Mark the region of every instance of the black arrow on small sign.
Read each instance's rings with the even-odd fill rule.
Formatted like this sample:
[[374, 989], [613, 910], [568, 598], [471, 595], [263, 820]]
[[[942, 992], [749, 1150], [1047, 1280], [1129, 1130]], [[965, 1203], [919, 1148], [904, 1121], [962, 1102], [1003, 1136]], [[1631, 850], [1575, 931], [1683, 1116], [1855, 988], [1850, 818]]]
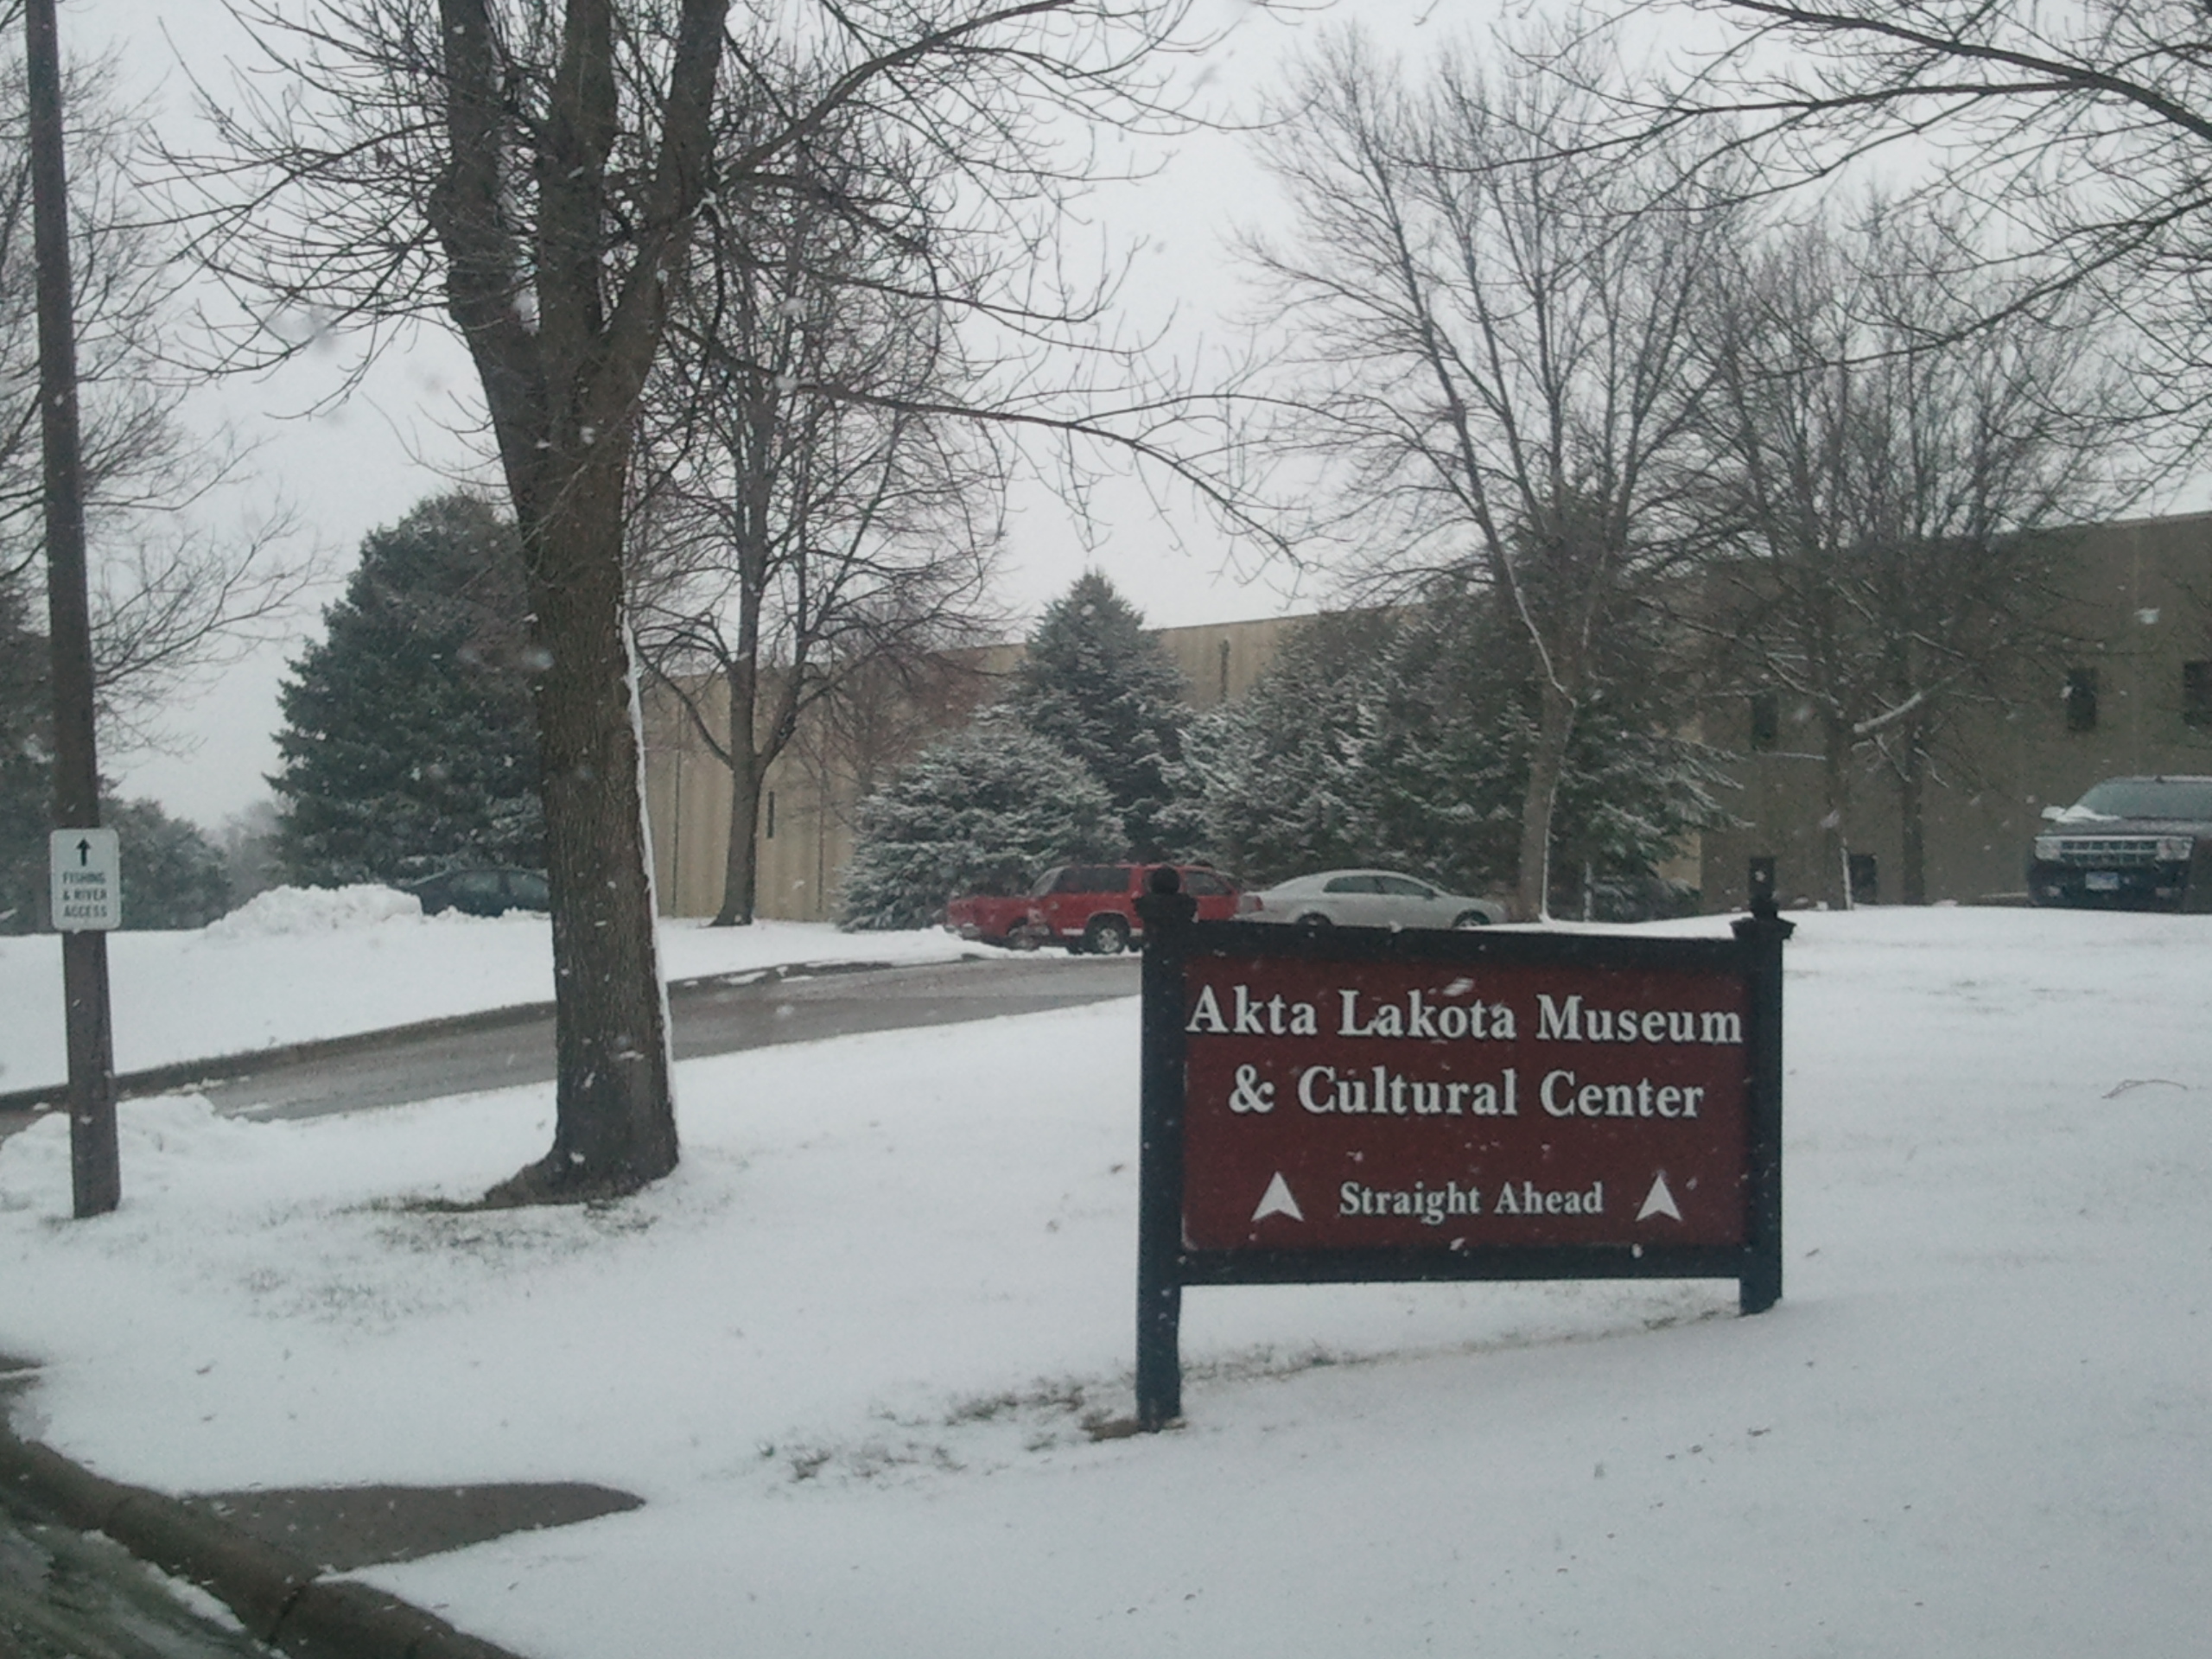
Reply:
[[80, 839], [78, 847], [79, 855], [80, 868], [88, 864], [90, 843], [87, 839]]

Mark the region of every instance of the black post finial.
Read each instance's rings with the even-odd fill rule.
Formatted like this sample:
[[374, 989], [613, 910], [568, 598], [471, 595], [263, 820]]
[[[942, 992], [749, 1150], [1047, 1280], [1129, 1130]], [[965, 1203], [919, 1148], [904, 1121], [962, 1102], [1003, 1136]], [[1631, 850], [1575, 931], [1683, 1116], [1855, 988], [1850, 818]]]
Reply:
[[1772, 855], [1754, 855], [1749, 861], [1747, 882], [1750, 910], [1752, 915], [1764, 920], [1774, 920], [1778, 915], [1777, 861]]

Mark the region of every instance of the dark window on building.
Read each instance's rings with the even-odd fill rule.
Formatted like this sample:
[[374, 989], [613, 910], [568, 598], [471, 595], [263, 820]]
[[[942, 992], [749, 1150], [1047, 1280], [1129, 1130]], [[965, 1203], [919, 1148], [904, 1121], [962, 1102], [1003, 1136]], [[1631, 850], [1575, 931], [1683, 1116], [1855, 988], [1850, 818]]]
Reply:
[[1779, 739], [1780, 715], [1778, 695], [1772, 691], [1753, 694], [1750, 700], [1750, 747], [1754, 751], [1769, 751], [1776, 747]]
[[2194, 726], [2212, 726], [2212, 659], [2184, 662], [2182, 666], [2182, 712], [2184, 721]]
[[2098, 721], [2098, 674], [2094, 667], [2074, 667], [2067, 671], [2063, 696], [2066, 727], [2069, 731], [2080, 733], [2096, 730]]

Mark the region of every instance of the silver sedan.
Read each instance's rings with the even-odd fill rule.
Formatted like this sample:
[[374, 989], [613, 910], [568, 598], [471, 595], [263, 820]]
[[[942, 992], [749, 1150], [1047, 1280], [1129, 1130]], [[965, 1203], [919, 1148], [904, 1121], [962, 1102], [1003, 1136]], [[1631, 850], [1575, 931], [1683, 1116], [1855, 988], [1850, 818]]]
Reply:
[[1305, 925], [1445, 929], [1492, 925], [1507, 920], [1506, 909], [1496, 901], [1446, 893], [1429, 882], [1396, 872], [1368, 869], [1327, 871], [1297, 878], [1242, 896], [1236, 919]]

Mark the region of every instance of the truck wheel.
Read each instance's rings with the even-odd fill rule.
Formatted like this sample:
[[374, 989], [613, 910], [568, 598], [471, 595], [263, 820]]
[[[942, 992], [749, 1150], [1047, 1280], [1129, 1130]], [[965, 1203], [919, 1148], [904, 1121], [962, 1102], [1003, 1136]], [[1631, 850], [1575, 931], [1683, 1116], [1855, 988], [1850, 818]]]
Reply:
[[1129, 929], [1127, 922], [1119, 917], [1105, 916], [1093, 918], [1085, 930], [1083, 946], [1090, 953], [1103, 956], [1117, 956], [1126, 951], [1129, 943]]

